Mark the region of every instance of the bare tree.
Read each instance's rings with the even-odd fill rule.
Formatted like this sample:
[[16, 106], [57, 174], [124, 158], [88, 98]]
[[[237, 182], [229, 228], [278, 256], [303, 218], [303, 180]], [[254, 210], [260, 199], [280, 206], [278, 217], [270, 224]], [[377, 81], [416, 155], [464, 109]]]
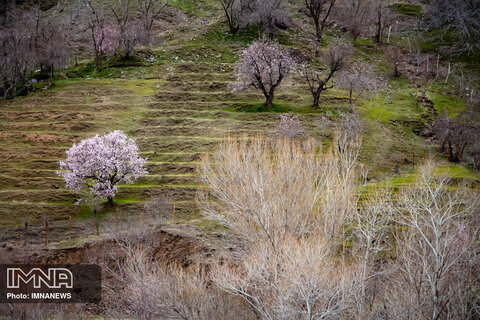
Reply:
[[[111, 7], [120, 36], [120, 42], [121, 46], [124, 51], [125, 58], [128, 59], [132, 57], [135, 46], [145, 40], [146, 34], [145, 26], [143, 25], [138, 16], [138, 3], [134, 0], [117, 0], [114, 6]], [[146, 21], [154, 23], [148, 16]]]
[[104, 52], [101, 48], [102, 48], [105, 37], [101, 36], [99, 38], [99, 34], [101, 35], [107, 24], [107, 20], [98, 0], [85, 0], [88, 8], [88, 29], [90, 30], [90, 34], [94, 51], [96, 68], [97, 71], [101, 71], [103, 66]]
[[275, 91], [289, 73], [295, 69], [296, 65], [295, 61], [287, 51], [282, 49], [276, 44], [272, 42], [262, 40], [254, 43], [242, 52], [239, 61], [235, 66], [235, 70], [239, 83], [234, 85], [234, 90], [240, 90], [248, 86], [252, 86], [257, 89], [261, 90], [265, 97], [265, 106], [272, 107]]
[[249, 25], [258, 25], [262, 30], [265, 36], [266, 34], [270, 40], [273, 40], [275, 31], [278, 27], [287, 28], [290, 23], [285, 0], [245, 0], [245, 2], [242, 6], [246, 22]]
[[64, 67], [66, 63], [67, 54], [65, 44], [65, 39], [61, 22], [53, 12], [49, 17], [40, 10], [39, 4], [34, 4], [21, 10], [12, 9], [10, 13], [8, 22], [5, 28], [0, 31], [0, 54], [1, 58], [0, 63], [2, 67], [0, 71], [0, 89], [5, 99], [14, 97], [19, 91], [25, 91], [28, 87], [28, 83], [33, 74], [27, 74], [39, 67], [40, 75], [41, 79], [49, 79], [52, 84], [55, 68]]
[[262, 319], [319, 319], [340, 317], [354, 312], [353, 299], [358, 290], [357, 263], [350, 264], [336, 258], [338, 245], [342, 242], [347, 218], [356, 205], [355, 157], [346, 155], [351, 149], [351, 154], [356, 154], [357, 140], [342, 147], [342, 158], [332, 151], [321, 157], [317, 156], [317, 144], [310, 139], [300, 143], [285, 139], [269, 141], [259, 137], [254, 139], [229, 140], [221, 143], [217, 151], [203, 159], [200, 170], [203, 181], [210, 187], [211, 202], [204, 194], [201, 198], [202, 208], [207, 216], [229, 227], [232, 233], [246, 244], [248, 249], [240, 258], [241, 266], [219, 266], [213, 270], [212, 278], [220, 288], [245, 300]]
[[480, 135], [480, 129], [464, 120], [460, 117], [455, 118], [451, 118], [445, 113], [436, 118], [432, 128], [434, 139], [440, 144], [442, 152], [446, 151], [449, 162], [457, 162], [461, 161], [464, 152], [467, 145], [472, 144]]
[[357, 291], [356, 266], [345, 266], [333, 258], [330, 246], [319, 237], [311, 236], [304, 239], [287, 238], [278, 249], [274, 250], [266, 243], [258, 242], [242, 260], [241, 269], [233, 268], [226, 266], [219, 266], [213, 271], [212, 278], [220, 288], [231, 294], [242, 298], [252, 307], [260, 319], [299, 319], [303, 320], [324, 319], [335, 319], [349, 314], [352, 310], [352, 301]]
[[348, 1], [338, 8], [338, 17], [342, 23], [346, 28], [352, 37], [352, 41], [356, 41], [358, 37], [365, 33], [368, 25], [369, 12], [370, 8], [370, 4], [369, 0], [351, 0]]
[[305, 7], [306, 7], [310, 15], [314, 22], [315, 28], [315, 34], [318, 41], [321, 42], [324, 28], [325, 28], [328, 19], [337, 0], [304, 0]]
[[349, 69], [343, 70], [336, 78], [336, 86], [341, 89], [348, 91], [349, 96], [349, 111], [354, 112], [354, 107], [359, 98], [363, 96], [367, 92], [374, 92], [382, 87], [385, 82], [383, 78], [377, 75], [373, 67], [369, 64], [364, 63], [358, 64], [353, 64]]
[[137, 0], [138, 4], [138, 9], [141, 22], [142, 20], [143, 28], [145, 33], [144, 38], [146, 44], [150, 43], [152, 36], [152, 30], [154, 23], [160, 16], [164, 10], [168, 3], [168, 0]]
[[242, 15], [244, 6], [241, 4], [241, 0], [218, 0], [221, 4], [225, 14], [229, 27], [231, 33], [233, 34], [237, 33], [240, 28]]
[[310, 91], [313, 97], [313, 107], [318, 108], [319, 104], [319, 100], [322, 92], [334, 87], [332, 79], [335, 74], [342, 69], [345, 63], [345, 59], [352, 54], [353, 50], [351, 46], [344, 43], [338, 43], [338, 44], [331, 46], [323, 58], [324, 62], [329, 66], [328, 72], [322, 72], [322, 70], [316, 70], [311, 66], [303, 66], [302, 74], [309, 86]]
[[383, 42], [383, 38], [385, 29], [389, 26], [393, 17], [393, 13], [390, 7], [390, 0], [384, 1], [386, 0], [373, 0], [372, 3], [372, 10], [371, 8], [372, 19], [376, 25], [375, 40], [378, 44], [379, 43]]
[[21, 87], [25, 84], [27, 71], [31, 66], [28, 52], [29, 42], [28, 35], [16, 28], [0, 29], [0, 89], [4, 100], [14, 97], [16, 94], [17, 86]]
[[386, 296], [388, 317], [395, 319], [416, 318], [420, 315], [426, 319], [470, 319], [478, 317], [478, 310], [472, 311], [479, 302], [474, 293], [478, 278], [474, 270], [478, 269], [478, 258], [475, 246], [478, 235], [478, 226], [471, 217], [478, 214], [478, 196], [474, 194], [465, 185], [453, 190], [447, 186], [449, 178], [434, 176], [434, 164], [430, 162], [421, 168], [416, 188], [402, 191], [395, 209], [399, 223], [405, 226], [399, 237], [397, 247], [397, 269], [390, 277], [392, 281], [386, 288], [388, 292]]
[[305, 128], [300, 121], [297, 115], [290, 113], [281, 115], [281, 119], [276, 132], [276, 137], [283, 138], [301, 140], [306, 139], [307, 135]]
[[440, 30], [440, 37], [444, 36], [449, 32], [453, 32], [458, 38], [454, 45], [453, 51], [470, 53], [479, 48], [480, 38], [480, 13], [478, 1], [462, 0], [455, 1], [441, 0], [433, 0], [428, 2], [426, 11], [427, 23], [431, 29]]

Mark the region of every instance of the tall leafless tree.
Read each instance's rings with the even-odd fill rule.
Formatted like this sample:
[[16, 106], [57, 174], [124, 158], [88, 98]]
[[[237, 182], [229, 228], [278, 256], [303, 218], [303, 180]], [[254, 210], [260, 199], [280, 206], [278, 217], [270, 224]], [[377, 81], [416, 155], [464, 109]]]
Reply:
[[337, 8], [337, 15], [343, 26], [345, 26], [351, 36], [353, 41], [356, 41], [358, 37], [365, 33], [369, 23], [368, 19], [369, 17], [370, 4], [369, 0], [351, 0], [341, 3]]
[[149, 44], [152, 39], [152, 29], [155, 22], [160, 17], [168, 3], [168, 0], [137, 0], [138, 6], [139, 15], [142, 22], [145, 33], [144, 38], [146, 44]]
[[390, 25], [393, 18], [393, 14], [392, 10], [390, 6], [391, 2], [390, 0], [373, 0], [371, 4], [371, 8], [372, 20], [376, 26], [375, 37], [374, 37], [376, 42], [379, 43], [383, 42], [384, 33], [386, 28]]
[[389, 319], [405, 319], [421, 317], [427, 319], [475, 319], [479, 314], [478, 310], [479, 300], [475, 292], [478, 288], [478, 268], [479, 264], [476, 239], [478, 239], [478, 195], [472, 193], [468, 187], [461, 185], [453, 191], [448, 185], [448, 178], [439, 176], [434, 173], [435, 165], [429, 161], [420, 171], [416, 187], [402, 191], [394, 208], [398, 219], [398, 223], [404, 226], [398, 235], [396, 269], [389, 277], [391, 281], [386, 286], [386, 309]]
[[233, 34], [237, 33], [240, 28], [241, 24], [242, 15], [244, 6], [241, 4], [241, 0], [219, 0], [220, 3], [224, 11], [229, 27], [231, 33]]
[[330, 47], [323, 57], [324, 63], [328, 65], [328, 69], [324, 70], [315, 69], [313, 66], [304, 66], [302, 72], [303, 77], [307, 82], [313, 98], [313, 107], [318, 109], [321, 93], [327, 90], [334, 87], [332, 79], [336, 73], [344, 67], [346, 58], [352, 54], [353, 50], [352, 46], [344, 43], [339, 43]]
[[315, 35], [318, 41], [321, 42], [324, 29], [327, 23], [328, 19], [337, 0], [304, 0], [304, 4], [313, 20], [315, 27]]

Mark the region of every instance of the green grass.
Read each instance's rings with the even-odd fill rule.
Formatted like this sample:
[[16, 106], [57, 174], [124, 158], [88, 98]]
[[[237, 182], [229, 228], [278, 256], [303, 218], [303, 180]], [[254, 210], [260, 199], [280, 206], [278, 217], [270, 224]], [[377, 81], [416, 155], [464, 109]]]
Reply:
[[264, 103], [257, 102], [247, 103], [234, 103], [229, 107], [223, 110], [230, 112], [234, 112], [257, 113], [287, 113], [292, 112], [300, 114], [306, 114], [323, 113], [321, 108], [316, 109], [311, 107], [293, 106], [284, 102], [280, 102], [276, 100], [271, 108], [264, 105]]
[[421, 6], [413, 4], [407, 3], [398, 3], [393, 5], [393, 7], [398, 13], [410, 16], [414, 16], [415, 17], [419, 16], [422, 14], [422, 10]]
[[221, 10], [221, 6], [219, 2], [214, 0], [169, 0], [168, 4], [179, 7], [183, 12], [192, 17], [209, 17], [214, 16]]
[[480, 177], [478, 173], [472, 169], [466, 168], [460, 165], [449, 164], [448, 166], [444, 166], [438, 167], [435, 170], [435, 174], [439, 175], [440, 176], [447, 176], [454, 179], [464, 179], [471, 180], [480, 181]]
[[466, 106], [462, 99], [458, 97], [445, 95], [439, 91], [443, 90], [443, 86], [431, 86], [429, 91], [426, 92], [427, 97], [433, 102], [435, 110], [436, 110], [437, 114], [442, 114], [446, 112], [450, 117], [456, 117], [458, 114], [466, 109]]

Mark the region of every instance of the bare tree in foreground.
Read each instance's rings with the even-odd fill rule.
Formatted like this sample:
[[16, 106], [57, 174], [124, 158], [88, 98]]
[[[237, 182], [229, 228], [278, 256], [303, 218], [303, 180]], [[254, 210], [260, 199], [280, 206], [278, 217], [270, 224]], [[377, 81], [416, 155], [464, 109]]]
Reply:
[[151, 239], [145, 239], [149, 234], [143, 234], [138, 237], [133, 237], [128, 235], [116, 234], [114, 238], [119, 249], [119, 253], [113, 253], [106, 259], [110, 259], [114, 262], [105, 263], [104, 268], [110, 277], [106, 286], [111, 289], [106, 298], [112, 315], [121, 318], [131, 314], [140, 319], [156, 319], [160, 318], [197, 320], [222, 319], [240, 319], [240, 315], [248, 314], [248, 310], [240, 309], [240, 304], [229, 296], [225, 295], [213, 286], [209, 285], [209, 279], [205, 270], [199, 266], [193, 266], [186, 268], [174, 263], [168, 265], [156, 261], [152, 258], [147, 246], [142, 246], [142, 241], [155, 241]]
[[218, 286], [234, 296], [240, 297], [255, 310], [260, 319], [335, 319], [347, 315], [351, 312], [352, 300], [356, 293], [356, 288], [355, 267], [342, 265], [341, 261], [335, 259], [332, 255], [330, 247], [322, 239], [312, 236], [304, 239], [288, 238], [276, 251], [267, 244], [259, 242], [252, 247], [248, 256], [244, 259], [240, 270], [232, 268], [219, 266], [214, 270], [212, 275], [213, 279]]
[[335, 151], [322, 156], [317, 155], [318, 145], [311, 140], [297, 143], [287, 138], [271, 141], [259, 137], [252, 139], [228, 140], [220, 144], [219, 149], [211, 155], [205, 157], [200, 167], [202, 177], [215, 201], [209, 201], [205, 195], [200, 198], [204, 212], [209, 218], [214, 219], [228, 227], [235, 236], [248, 246], [248, 250], [241, 258], [241, 267], [219, 266], [213, 271], [212, 278], [219, 287], [232, 294], [242, 297], [257, 313], [262, 319], [313, 319], [334, 318], [354, 312], [353, 298], [359, 288], [356, 275], [359, 271], [356, 263], [348, 263], [336, 256], [337, 249], [343, 241], [345, 224], [355, 207], [357, 199], [355, 192], [358, 181], [355, 177], [355, 144], [348, 141], [342, 147], [342, 157]]
[[477, 294], [479, 277], [478, 270], [479, 262], [477, 254], [478, 224], [478, 195], [474, 194], [468, 187], [460, 185], [453, 189], [448, 186], [448, 178], [436, 176], [434, 172], [434, 165], [430, 162], [421, 168], [415, 189], [406, 189], [400, 194], [398, 203], [394, 208], [401, 224], [405, 226], [398, 238], [396, 271], [389, 277], [391, 281], [386, 287], [386, 309], [390, 319], [409, 319], [421, 317], [427, 319], [473, 319], [479, 316], [479, 299]]
[[257, 41], [241, 53], [240, 59], [235, 68], [237, 79], [240, 83], [233, 89], [238, 90], [251, 86], [261, 90], [265, 97], [265, 106], [272, 107], [275, 92], [286, 76], [296, 68], [296, 64], [293, 58], [286, 50], [282, 49], [275, 43], [267, 41]]
[[329, 89], [334, 87], [332, 80], [335, 74], [343, 68], [347, 57], [352, 54], [353, 50], [351, 46], [344, 43], [338, 43], [338, 44], [331, 46], [323, 58], [324, 61], [329, 67], [328, 71], [324, 72], [317, 70], [315, 70], [313, 66], [303, 66], [302, 74], [309, 86], [310, 91], [313, 97], [313, 103], [312, 107], [318, 108], [320, 99], [321, 93]]

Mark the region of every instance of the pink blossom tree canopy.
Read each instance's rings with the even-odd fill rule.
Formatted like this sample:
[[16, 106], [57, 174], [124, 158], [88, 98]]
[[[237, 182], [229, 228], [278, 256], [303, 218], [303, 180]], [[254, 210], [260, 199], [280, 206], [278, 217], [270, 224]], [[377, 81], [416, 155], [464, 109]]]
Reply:
[[60, 162], [60, 167], [63, 171], [57, 171], [58, 175], [64, 178], [67, 188], [71, 189], [84, 195], [85, 196], [76, 203], [90, 203], [94, 199], [99, 200], [107, 198], [111, 202], [118, 189], [118, 184], [122, 182], [129, 184], [148, 173], [145, 168], [146, 160], [140, 157], [138, 153], [138, 148], [134, 139], [128, 138], [124, 132], [117, 130], [102, 136], [97, 135], [74, 144], [67, 152], [67, 159]]
[[117, 30], [108, 26], [103, 28], [99, 31], [95, 37], [96, 42], [98, 50], [103, 53], [114, 53], [118, 49], [119, 45], [120, 35]]
[[272, 107], [275, 91], [285, 77], [296, 68], [296, 63], [293, 57], [287, 51], [282, 49], [276, 44], [270, 41], [261, 40], [254, 43], [242, 52], [239, 61], [236, 66], [235, 70], [239, 84], [237, 89], [241, 89], [250, 86], [261, 90], [266, 99], [265, 106]]

